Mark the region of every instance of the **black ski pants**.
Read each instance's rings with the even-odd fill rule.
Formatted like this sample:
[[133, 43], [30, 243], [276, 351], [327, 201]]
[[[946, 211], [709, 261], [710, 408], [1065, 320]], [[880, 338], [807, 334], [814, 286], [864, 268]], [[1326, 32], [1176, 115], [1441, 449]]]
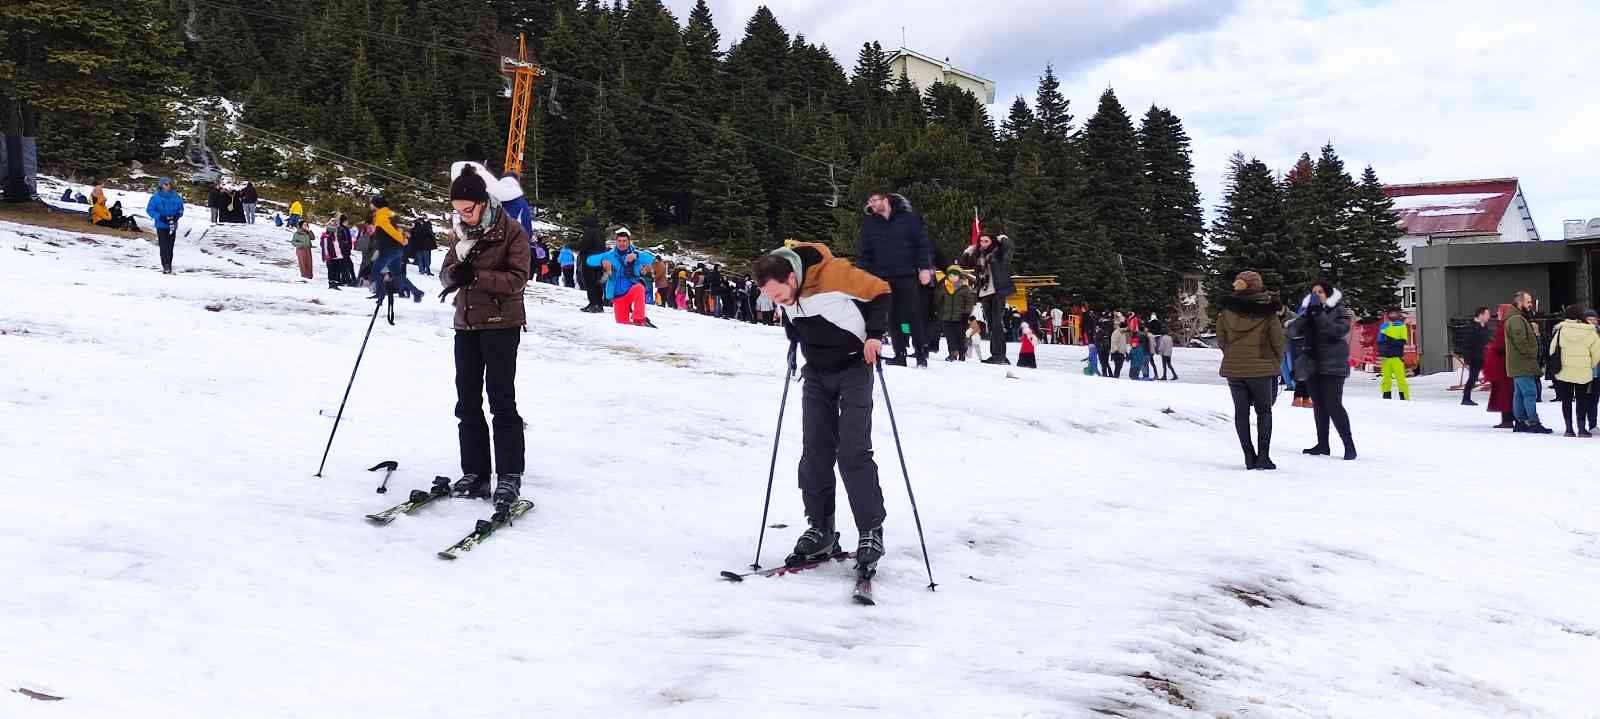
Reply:
[[1481, 358], [1469, 361], [1469, 366], [1468, 379], [1463, 390], [1463, 402], [1470, 402], [1472, 399], [1472, 394], [1475, 387], [1478, 382], [1482, 368], [1483, 360]]
[[1110, 357], [1113, 364], [1113, 368], [1111, 376], [1115, 378], [1120, 378], [1126, 357], [1123, 353], [1111, 353]]
[[593, 268], [584, 264], [581, 269], [583, 275], [588, 301], [592, 306], [604, 306], [604, 285], [602, 281], [602, 270], [598, 268]]
[[832, 524], [836, 505], [835, 463], [843, 478], [857, 530], [880, 527], [885, 517], [884, 501], [871, 444], [873, 367], [861, 361], [834, 372], [822, 371], [809, 364], [803, 370], [802, 408], [803, 448], [798, 470], [799, 483], [808, 520], [813, 524]]
[[[1269, 457], [1272, 432], [1272, 409], [1277, 393], [1277, 376], [1268, 377], [1232, 378], [1228, 382], [1233, 401], [1236, 433], [1247, 464], [1253, 466], [1257, 457]], [[1257, 420], [1256, 443], [1252, 445], [1250, 429], [1250, 412], [1253, 407]]]
[[944, 321], [942, 324], [950, 355], [965, 361], [967, 350], [965, 343], [965, 335], [966, 323], [962, 321]]
[[1344, 386], [1347, 378], [1342, 376], [1318, 374], [1312, 376], [1302, 384], [1308, 385], [1309, 395], [1312, 400], [1318, 448], [1328, 448], [1330, 439], [1330, 422], [1337, 430], [1346, 449], [1354, 449], [1352, 433], [1348, 415], [1342, 401]]
[[1161, 355], [1162, 365], [1162, 380], [1178, 380], [1178, 374], [1173, 366], [1171, 356], [1167, 355]]
[[1562, 414], [1567, 432], [1574, 432], [1573, 413], [1573, 406], [1577, 405], [1577, 429], [1586, 431], [1591, 422], [1589, 396], [1593, 388], [1593, 383], [1577, 384], [1556, 380], [1555, 384], [1557, 396], [1561, 402]]
[[1005, 359], [1007, 355], [1005, 320], [1007, 309], [1004, 297], [997, 292], [981, 299], [982, 306], [989, 337], [991, 358]]
[[175, 244], [176, 225], [163, 229], [157, 228], [159, 253], [161, 265], [164, 270], [170, 271], [172, 268]]
[[884, 278], [891, 288], [891, 303], [892, 307], [890, 333], [896, 357], [908, 357], [907, 350], [907, 338], [904, 325], [909, 324], [916, 358], [925, 358], [927, 350], [926, 328], [927, 324], [925, 316], [926, 303], [920, 291], [920, 284], [917, 277], [904, 277]]
[[[488, 478], [496, 468], [500, 474], [523, 473], [525, 466], [525, 443], [523, 422], [516, 408], [515, 393], [516, 362], [521, 333], [521, 327], [491, 330], [456, 330], [454, 346], [457, 400], [455, 415], [459, 421], [458, 430], [462, 473]], [[494, 464], [491, 468], [490, 429], [483, 410], [483, 395], [486, 384], [489, 408], [493, 416]]]

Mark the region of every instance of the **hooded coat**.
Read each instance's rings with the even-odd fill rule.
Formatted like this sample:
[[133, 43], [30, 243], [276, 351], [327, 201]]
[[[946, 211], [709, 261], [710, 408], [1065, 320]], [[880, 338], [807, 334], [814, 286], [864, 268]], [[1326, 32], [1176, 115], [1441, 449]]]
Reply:
[[860, 224], [859, 260], [860, 268], [881, 278], [903, 278], [917, 275], [920, 270], [933, 268], [932, 248], [921, 217], [914, 212], [908, 200], [899, 194], [890, 197], [891, 215], [886, 219], [866, 208]]
[[1219, 372], [1221, 376], [1231, 379], [1240, 379], [1278, 376], [1286, 347], [1284, 328], [1279, 318], [1283, 307], [1269, 292], [1231, 294], [1222, 300], [1216, 333], [1218, 343], [1223, 352], [1223, 360]]
[[1336, 288], [1324, 303], [1312, 303], [1313, 296], [1309, 295], [1302, 301], [1300, 315], [1289, 324], [1288, 336], [1293, 348], [1293, 373], [1296, 381], [1306, 381], [1315, 375], [1348, 377], [1350, 373], [1349, 358], [1349, 336], [1354, 320], [1353, 312], [1342, 303], [1342, 292]]
[[980, 297], [986, 297], [997, 293], [1004, 297], [1009, 297], [1015, 290], [1009, 265], [1012, 250], [1010, 237], [1003, 235], [992, 238], [991, 248], [985, 252], [976, 245], [970, 246], [964, 251], [962, 260], [964, 265], [974, 268], [976, 272], [975, 289]]

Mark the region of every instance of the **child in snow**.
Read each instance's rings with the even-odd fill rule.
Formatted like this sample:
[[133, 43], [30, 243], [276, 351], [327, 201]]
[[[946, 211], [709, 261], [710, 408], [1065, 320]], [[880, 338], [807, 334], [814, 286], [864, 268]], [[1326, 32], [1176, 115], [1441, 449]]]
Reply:
[[1037, 368], [1035, 353], [1035, 347], [1036, 337], [1029, 323], [1023, 322], [1020, 326], [1020, 337], [1021, 347], [1017, 363], [1017, 367], [1032, 368]]
[[1144, 333], [1134, 332], [1129, 335], [1129, 380], [1142, 380], [1147, 378], [1147, 368], [1146, 364], [1149, 358], [1148, 347], [1144, 341]]
[[968, 330], [966, 336], [967, 346], [971, 348], [978, 357], [979, 362], [983, 360], [980, 342], [983, 334], [986, 330], [985, 323], [979, 320], [974, 317], [970, 317], [968, 321]]

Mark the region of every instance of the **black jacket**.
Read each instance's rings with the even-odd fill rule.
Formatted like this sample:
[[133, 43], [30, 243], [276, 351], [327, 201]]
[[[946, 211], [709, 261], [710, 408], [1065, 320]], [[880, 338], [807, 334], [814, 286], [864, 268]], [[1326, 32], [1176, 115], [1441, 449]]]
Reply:
[[437, 248], [437, 240], [430, 223], [425, 220], [419, 220], [412, 226], [407, 247], [409, 253], [414, 255], [432, 252]]
[[582, 237], [576, 251], [580, 256], [580, 266], [587, 266], [581, 263], [589, 255], [601, 254], [607, 251], [604, 235], [596, 217], [592, 215], [584, 219]]
[[1299, 317], [1290, 323], [1287, 334], [1294, 352], [1293, 373], [1297, 381], [1307, 380], [1314, 375], [1348, 377], [1350, 373], [1350, 359], [1349, 336], [1354, 320], [1353, 312], [1341, 303], [1342, 293], [1336, 289], [1325, 304], [1312, 305], [1309, 296], [1302, 303]]
[[238, 198], [241, 203], [250, 204], [254, 204], [258, 202], [258, 195], [257, 191], [252, 184], [247, 184], [238, 194]]
[[1474, 319], [1463, 331], [1460, 350], [1463, 357], [1468, 363], [1482, 363], [1485, 355], [1486, 346], [1490, 338], [1490, 331], [1488, 325], [1481, 325]]
[[903, 196], [895, 195], [891, 199], [891, 214], [887, 220], [869, 210], [865, 211], [860, 224], [859, 260], [860, 268], [881, 278], [901, 278], [915, 276], [921, 269], [931, 269], [933, 265], [931, 245], [920, 216], [913, 212], [909, 202]]
[[991, 248], [986, 252], [975, 246], [968, 247], [963, 254], [962, 264], [975, 270], [977, 274], [977, 290], [980, 296], [984, 296], [986, 281], [991, 280], [997, 293], [1004, 297], [1008, 297], [1014, 293], [1015, 288], [1009, 267], [1009, 263], [1012, 250], [1010, 238], [1002, 235], [994, 238]]

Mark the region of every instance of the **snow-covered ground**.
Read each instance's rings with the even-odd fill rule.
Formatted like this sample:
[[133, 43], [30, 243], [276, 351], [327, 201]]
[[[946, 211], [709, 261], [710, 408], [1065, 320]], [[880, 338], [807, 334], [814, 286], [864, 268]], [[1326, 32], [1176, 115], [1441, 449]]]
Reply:
[[[577, 291], [535, 285], [520, 360], [519, 405], [530, 426], [527, 493], [540, 507], [453, 564], [433, 557], [486, 513], [485, 505], [453, 500], [377, 528], [361, 518], [456, 468], [449, 308], [431, 299], [376, 327], [324, 479], [312, 477], [356, 353], [372, 309], [361, 293], [297, 279], [285, 233], [269, 226], [212, 228], [178, 243], [176, 276], [161, 276], [149, 242], [0, 223], [0, 455], [7, 465], [0, 484], [0, 715], [23, 717], [1091, 717], [1594, 717], [1600, 652], [1600, 521], [1591, 442], [1490, 431], [1492, 416], [1443, 401], [1382, 403], [1366, 379], [1351, 380], [1350, 407], [1362, 456], [1356, 463], [1306, 457], [1312, 414], [1278, 402], [1277, 473], [1243, 472], [1213, 351], [1179, 351], [1183, 383], [1139, 383], [1083, 377], [1080, 348], [1041, 347], [1039, 371], [937, 362], [927, 371], [889, 368], [890, 385], [939, 589], [929, 593], [884, 407], [878, 404], [874, 437], [890, 514], [876, 608], [851, 605], [846, 567], [731, 585], [716, 575], [751, 562], [782, 378], [782, 332], [658, 310], [653, 331], [578, 312]], [[779, 563], [804, 521], [794, 480], [800, 409], [792, 400], [779, 460], [763, 564]], [[402, 465], [383, 497], [365, 467], [391, 457]], [[44, 703], [10, 691], [21, 687], [66, 698]]]

